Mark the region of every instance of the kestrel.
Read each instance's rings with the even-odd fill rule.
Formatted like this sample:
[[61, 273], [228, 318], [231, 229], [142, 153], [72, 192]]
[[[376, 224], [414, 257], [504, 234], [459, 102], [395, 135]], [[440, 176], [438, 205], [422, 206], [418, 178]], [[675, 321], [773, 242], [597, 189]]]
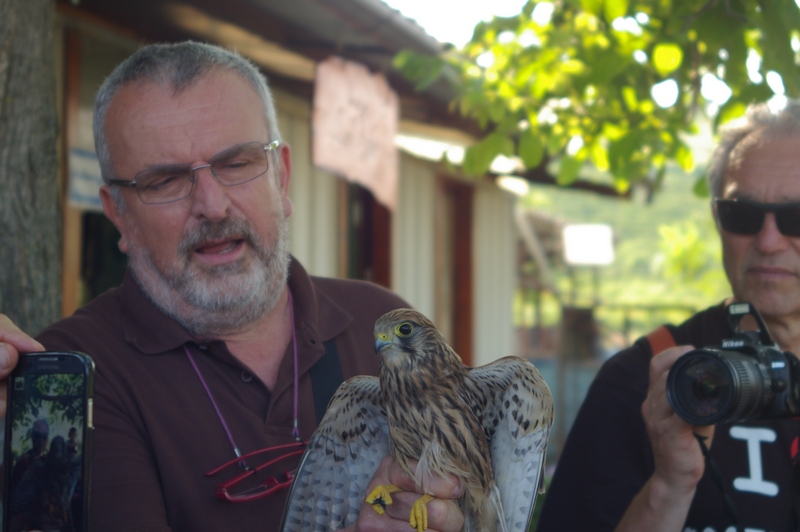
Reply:
[[[380, 378], [361, 376], [346, 380], [336, 392], [301, 461], [285, 508], [282, 531], [335, 531], [355, 523], [364, 499], [380, 514], [399, 488], [380, 485], [367, 495], [366, 489], [384, 455], [390, 454], [425, 493], [430, 475], [454, 475], [466, 489], [460, 502], [467, 531], [527, 531], [537, 495], [543, 485], [543, 471], [548, 438], [553, 420], [553, 401], [547, 385], [534, 365], [518, 357], [507, 357], [478, 368], [468, 368], [428, 319], [415, 310], [399, 309], [379, 317], [374, 327], [376, 351], [381, 357]], [[433, 497], [424, 494], [413, 505], [409, 524], [419, 532], [427, 528], [426, 504]]]

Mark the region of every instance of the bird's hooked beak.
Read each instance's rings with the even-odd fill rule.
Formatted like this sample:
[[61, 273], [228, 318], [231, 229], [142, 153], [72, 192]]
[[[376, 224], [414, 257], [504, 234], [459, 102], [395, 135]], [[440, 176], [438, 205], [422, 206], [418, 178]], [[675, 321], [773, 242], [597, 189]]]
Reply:
[[384, 332], [375, 332], [375, 351], [378, 355], [384, 349], [391, 345], [393, 338], [388, 334]]

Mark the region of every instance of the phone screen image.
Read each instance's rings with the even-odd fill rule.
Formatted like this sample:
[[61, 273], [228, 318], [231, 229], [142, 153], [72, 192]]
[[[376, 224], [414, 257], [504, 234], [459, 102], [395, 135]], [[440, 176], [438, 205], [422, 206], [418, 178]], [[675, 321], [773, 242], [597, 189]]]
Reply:
[[74, 532], [85, 530], [87, 526], [85, 485], [88, 481], [87, 461], [90, 433], [88, 420], [90, 404], [88, 391], [90, 368], [79, 354], [60, 353], [49, 356], [36, 356], [20, 360], [21, 367], [9, 377], [9, 402], [5, 436], [4, 469], [6, 491], [4, 495], [4, 530], [11, 532], [32, 530]]

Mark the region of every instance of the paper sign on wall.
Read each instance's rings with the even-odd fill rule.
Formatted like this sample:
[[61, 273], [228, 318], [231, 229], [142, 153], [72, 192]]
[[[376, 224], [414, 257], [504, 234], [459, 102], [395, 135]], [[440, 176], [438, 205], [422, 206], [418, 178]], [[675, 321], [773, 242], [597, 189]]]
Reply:
[[316, 166], [338, 174], [369, 189], [379, 202], [393, 210], [395, 206], [398, 175], [398, 158], [395, 140], [398, 124], [399, 109], [398, 98], [381, 74], [372, 74], [364, 65], [333, 57], [317, 65], [313, 110], [313, 161]]

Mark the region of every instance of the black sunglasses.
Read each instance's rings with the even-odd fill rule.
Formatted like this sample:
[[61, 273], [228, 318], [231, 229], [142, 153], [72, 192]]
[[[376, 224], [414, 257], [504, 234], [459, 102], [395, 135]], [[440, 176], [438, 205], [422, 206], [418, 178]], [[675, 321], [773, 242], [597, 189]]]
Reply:
[[715, 202], [721, 227], [728, 232], [741, 235], [755, 235], [761, 231], [767, 213], [774, 213], [777, 226], [779, 230], [784, 236], [795, 237], [800, 237], [800, 203], [762, 203], [745, 200], [727, 199], [716, 199]]

